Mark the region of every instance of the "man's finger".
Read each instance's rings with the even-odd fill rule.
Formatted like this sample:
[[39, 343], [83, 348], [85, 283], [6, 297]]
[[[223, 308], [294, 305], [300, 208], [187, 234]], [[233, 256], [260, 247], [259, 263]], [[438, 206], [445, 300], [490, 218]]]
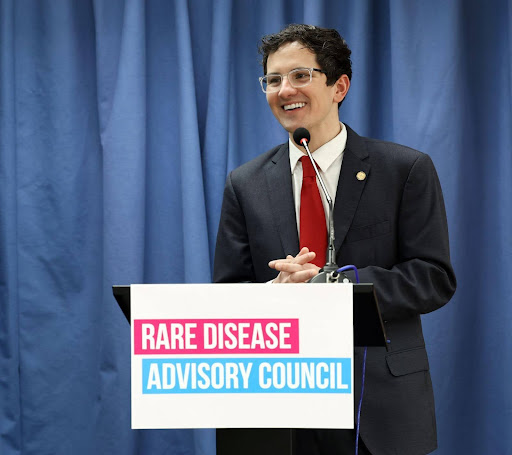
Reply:
[[274, 268], [274, 266], [278, 261], [285, 262], [293, 262], [295, 258], [293, 256], [289, 255], [284, 259], [276, 259], [269, 262], [268, 265], [269, 267]]
[[294, 257], [289, 255], [284, 259], [276, 259], [269, 262], [268, 265], [271, 268], [281, 270], [276, 267], [276, 264], [290, 263], [294, 263], [302, 265], [312, 261], [316, 257], [316, 253], [310, 251], [305, 247]]
[[294, 273], [299, 272], [305, 270], [304, 266], [300, 264], [293, 263], [281, 261], [276, 261], [276, 263], [271, 267], [281, 272]]
[[312, 252], [309, 252], [302, 255], [300, 255], [300, 252], [295, 258], [295, 263], [303, 265], [310, 262], [316, 257], [316, 253]]
[[288, 278], [289, 281], [295, 283], [300, 283], [305, 282], [317, 275], [318, 271], [315, 269], [307, 269], [309, 270], [304, 270], [291, 274]]

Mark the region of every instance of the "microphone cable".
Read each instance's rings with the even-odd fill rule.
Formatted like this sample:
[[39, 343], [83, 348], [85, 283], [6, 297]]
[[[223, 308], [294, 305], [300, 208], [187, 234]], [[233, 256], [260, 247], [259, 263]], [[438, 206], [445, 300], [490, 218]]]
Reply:
[[[360, 420], [362, 404], [364, 390], [365, 380], [366, 361], [367, 353], [367, 348], [365, 345], [364, 350], [363, 363], [362, 376], [361, 391], [356, 421], [356, 430], [355, 451], [355, 455], [358, 455], [359, 438], [360, 428]], [[347, 265], [338, 269], [336, 273], [342, 273], [348, 270], [354, 270], [355, 274], [356, 283], [359, 283], [359, 276], [357, 268], [353, 265]]]

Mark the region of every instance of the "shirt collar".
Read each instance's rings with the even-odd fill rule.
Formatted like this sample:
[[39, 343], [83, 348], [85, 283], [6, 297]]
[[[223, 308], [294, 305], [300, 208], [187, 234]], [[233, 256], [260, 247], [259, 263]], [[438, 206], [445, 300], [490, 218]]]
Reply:
[[[341, 126], [341, 130], [339, 134], [316, 150], [312, 155], [317, 165], [323, 173], [327, 171], [327, 170], [333, 163], [344, 151], [347, 139], [347, 130], [343, 123], [340, 122]], [[289, 151], [291, 172], [293, 173], [297, 164], [297, 163], [304, 154], [302, 150], [297, 147], [291, 138], [289, 140]]]

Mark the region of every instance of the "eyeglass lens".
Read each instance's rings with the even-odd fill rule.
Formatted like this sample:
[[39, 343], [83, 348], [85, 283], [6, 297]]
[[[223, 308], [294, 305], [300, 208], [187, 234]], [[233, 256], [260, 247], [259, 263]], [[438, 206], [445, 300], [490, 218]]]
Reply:
[[[307, 85], [311, 82], [311, 70], [307, 69], [296, 69], [291, 71], [286, 75], [291, 86], [297, 88]], [[266, 76], [262, 78], [263, 87], [265, 91], [277, 91], [281, 86], [283, 78], [283, 75], [277, 74], [272, 74]]]

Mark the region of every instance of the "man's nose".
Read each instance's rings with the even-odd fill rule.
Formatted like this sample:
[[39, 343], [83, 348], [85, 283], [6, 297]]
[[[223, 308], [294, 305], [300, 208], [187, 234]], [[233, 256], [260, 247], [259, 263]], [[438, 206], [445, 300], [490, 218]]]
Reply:
[[295, 94], [297, 91], [297, 89], [291, 85], [288, 79], [288, 77], [284, 77], [282, 81], [281, 86], [279, 92], [279, 96], [284, 97], [288, 96], [291, 94]]

